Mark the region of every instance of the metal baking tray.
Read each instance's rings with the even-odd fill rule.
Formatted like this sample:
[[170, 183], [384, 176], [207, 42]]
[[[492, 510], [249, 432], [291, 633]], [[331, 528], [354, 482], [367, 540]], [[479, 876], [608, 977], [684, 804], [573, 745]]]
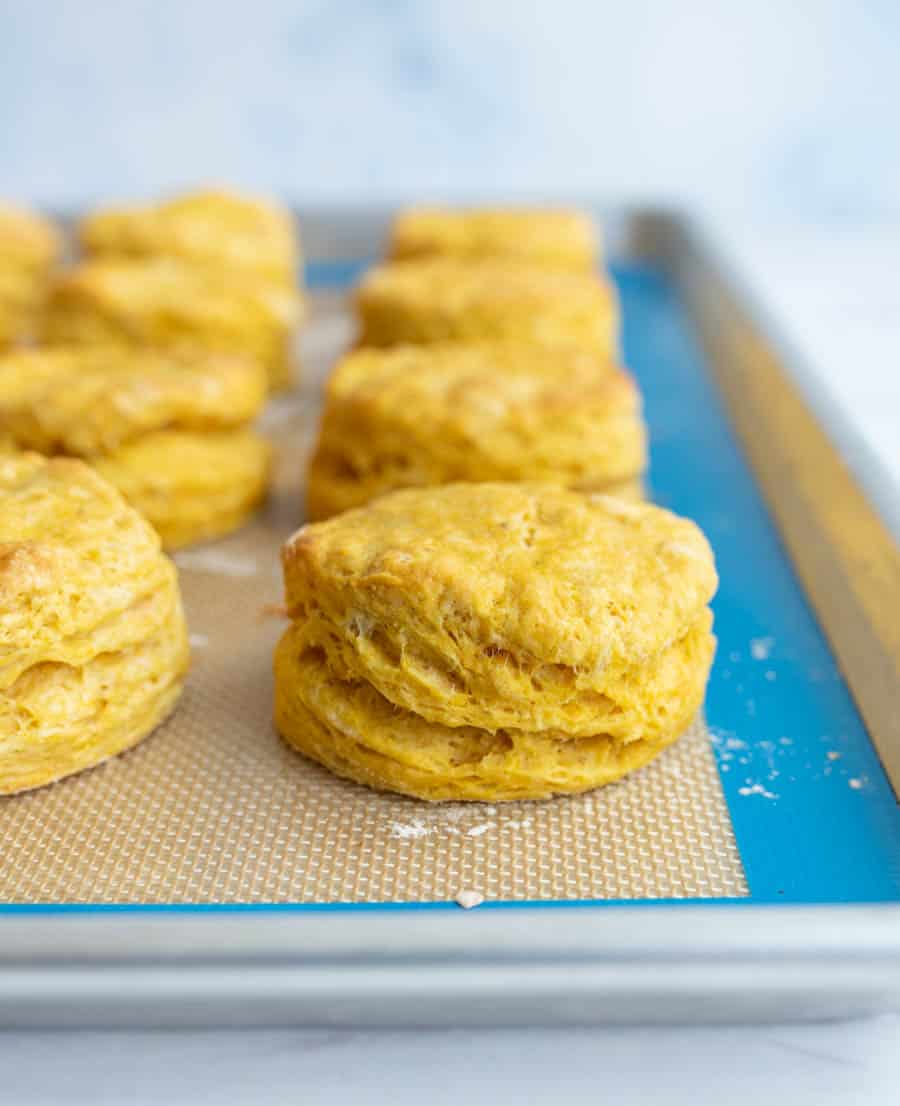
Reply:
[[[712, 540], [723, 581], [715, 605], [719, 649], [703, 718], [678, 744], [641, 772], [594, 795], [504, 806], [425, 805], [340, 782], [282, 746], [270, 725], [270, 652], [280, 630], [278, 545], [302, 520], [302, 474], [328, 365], [352, 335], [345, 290], [381, 252], [390, 212], [300, 213], [314, 315], [303, 341], [304, 380], [263, 417], [279, 453], [277, 487], [267, 511], [240, 535], [178, 556], [196, 660], [182, 706], [172, 720], [131, 754], [33, 795], [0, 800], [0, 1024], [10, 1026], [332, 1024], [493, 1024], [835, 1017], [900, 1007], [900, 714], [900, 586], [894, 489], [690, 223], [675, 213], [619, 209], [599, 212], [625, 313], [624, 358], [642, 383], [652, 441], [650, 485], [654, 499], [698, 520]], [[485, 904], [465, 912], [453, 901], [462, 889], [481, 892]]]

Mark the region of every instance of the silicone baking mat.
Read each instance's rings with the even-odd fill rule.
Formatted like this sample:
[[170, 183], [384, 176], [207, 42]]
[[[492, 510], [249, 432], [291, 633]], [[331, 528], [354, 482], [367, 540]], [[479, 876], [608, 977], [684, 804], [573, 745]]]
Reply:
[[879, 899], [899, 897], [892, 797], [852, 703], [802, 596], [730, 433], [672, 290], [659, 272], [632, 266], [617, 271], [626, 316], [625, 355], [644, 386], [653, 442], [651, 481], [656, 498], [699, 520], [713, 539], [724, 581], [716, 606], [720, 648], [709, 696], [710, 729], [701, 721], [657, 761], [620, 783], [589, 795], [540, 803], [430, 805], [373, 792], [336, 779], [283, 746], [271, 726], [271, 651], [282, 628], [279, 545], [302, 521], [302, 472], [317, 418], [321, 380], [353, 332], [342, 292], [359, 267], [339, 262], [312, 267], [314, 315], [303, 340], [303, 379], [296, 392], [273, 403], [262, 421], [278, 448], [278, 480], [271, 504], [252, 526], [224, 541], [178, 554], [195, 661], [180, 709], [169, 722], [131, 754], [41, 792], [1, 801], [0, 810], [0, 901], [9, 904], [358, 904], [450, 901], [462, 890], [476, 890], [493, 902], [661, 899]]

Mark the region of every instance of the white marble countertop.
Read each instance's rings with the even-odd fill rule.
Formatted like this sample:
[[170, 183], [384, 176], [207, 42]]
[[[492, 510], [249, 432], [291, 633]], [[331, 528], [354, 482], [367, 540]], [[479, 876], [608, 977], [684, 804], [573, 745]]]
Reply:
[[[793, 1106], [859, 1105], [894, 1102], [900, 1082], [900, 1016], [888, 1016], [866, 1021], [821, 1025], [678, 1029], [592, 1029], [473, 1032], [268, 1031], [213, 1033], [0, 1034], [0, 1104], [89, 1104], [261, 1106], [271, 1103], [363, 1103], [494, 1104], [508, 1101], [562, 1103], [663, 1103], [670, 1105], [789, 1103]], [[900, 227], [847, 228], [831, 233], [724, 226], [717, 228], [738, 268], [792, 345], [804, 355], [895, 479], [900, 478]]]

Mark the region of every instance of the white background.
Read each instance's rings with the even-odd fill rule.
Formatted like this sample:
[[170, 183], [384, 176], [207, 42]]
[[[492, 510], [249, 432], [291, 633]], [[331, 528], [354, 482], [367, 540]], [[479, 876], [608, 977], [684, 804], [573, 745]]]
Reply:
[[461, 0], [130, 0], [115, 4], [89, 0], [0, 0], [0, 192], [60, 203], [145, 193], [200, 179], [222, 179], [268, 188], [300, 200], [352, 201], [403, 197], [566, 193], [661, 198], [726, 210], [822, 221], [900, 210], [900, 5], [894, 0]]

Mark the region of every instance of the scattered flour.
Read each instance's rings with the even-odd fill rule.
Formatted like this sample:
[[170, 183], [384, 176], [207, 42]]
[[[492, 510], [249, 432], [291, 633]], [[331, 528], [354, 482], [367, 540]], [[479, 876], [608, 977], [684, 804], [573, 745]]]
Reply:
[[851, 789], [855, 790], [859, 790], [863, 788], [865, 780], [861, 778], [853, 777], [848, 780], [848, 784]]
[[416, 820], [410, 823], [392, 822], [390, 832], [392, 837], [403, 839], [415, 839], [427, 836], [431, 832], [422, 820]]
[[753, 659], [757, 661], [764, 661], [769, 658], [775, 643], [774, 638], [770, 637], [764, 637], [751, 639], [750, 644], [750, 652]]
[[770, 791], [759, 783], [754, 783], [738, 788], [738, 793], [742, 796], [746, 796], [759, 795], [767, 799], [777, 799], [778, 795]]
[[478, 837], [488, 832], [493, 827], [493, 823], [482, 823], [471, 828], [466, 831], [466, 836], [473, 837]]
[[209, 638], [206, 634], [198, 633], [190, 633], [189, 638], [189, 643], [192, 648], [202, 649], [208, 646], [209, 642]]
[[484, 902], [484, 896], [479, 892], [467, 889], [459, 891], [455, 898], [455, 902], [466, 911], [480, 905]]

